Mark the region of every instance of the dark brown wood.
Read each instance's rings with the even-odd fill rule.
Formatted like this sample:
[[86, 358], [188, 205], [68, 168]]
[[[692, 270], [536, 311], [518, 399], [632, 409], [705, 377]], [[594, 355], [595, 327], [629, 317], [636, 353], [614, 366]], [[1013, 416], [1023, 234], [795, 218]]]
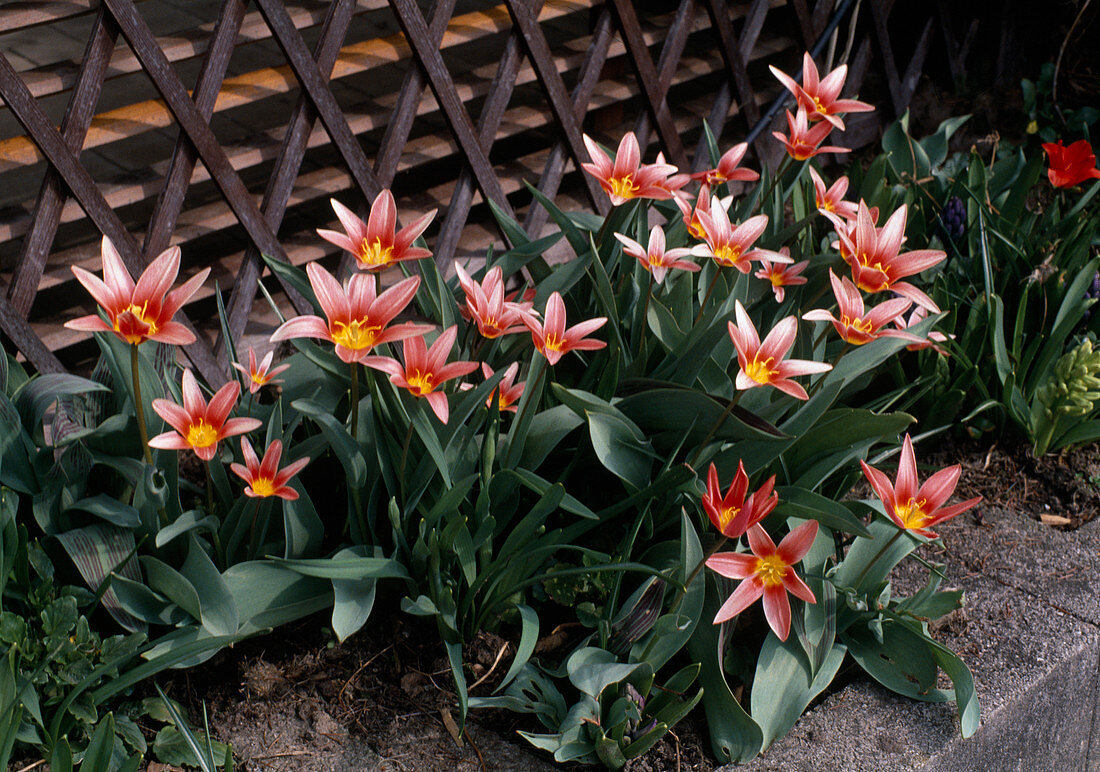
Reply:
[[[18, 121], [53, 167], [59, 172], [65, 183], [100, 231], [112, 240], [131, 274], [138, 277], [143, 271], [145, 266], [139, 245], [104, 199], [93, 180], [33, 98], [5, 56], [0, 53], [0, 93]], [[218, 383], [224, 376], [209, 348], [196, 332], [197, 341], [184, 350], [208, 383]], [[185, 317], [179, 319], [195, 332], [193, 327]]]
[[916, 89], [920, 77], [923, 71], [923, 65], [930, 48], [933, 18], [929, 16], [901, 82], [901, 97], [904, 105], [908, 106]]
[[375, 176], [361, 146], [349, 127], [347, 120], [336, 101], [328, 85], [327, 77], [320, 72], [301, 35], [292, 22], [281, 0], [256, 0], [263, 15], [270, 25], [278, 43], [312, 103], [315, 110], [361, 192], [367, 198], [372, 199], [380, 193], [382, 188]]
[[883, 2], [872, 2], [871, 7], [873, 24], [876, 40], [882, 60], [882, 64], [891, 96], [891, 100], [895, 115], [899, 116], [904, 112], [906, 104], [902, 99], [902, 87], [887, 26], [888, 17], [893, 4], [892, 0], [883, 0]]
[[[261, 212], [272, 229], [276, 231], [285, 213], [317, 115], [308, 96], [302, 92], [291, 115], [273, 171], [263, 196]], [[250, 245], [239, 270], [227, 306], [230, 332], [237, 338], [243, 333], [263, 269], [260, 252], [255, 245]], [[315, 60], [319, 69], [327, 78], [335, 64], [354, 11], [355, 0], [337, 0], [330, 5], [315, 52]], [[284, 285], [283, 289], [299, 313], [309, 313], [312, 307], [294, 288]], [[220, 340], [216, 353], [225, 345]]]
[[[33, 211], [30, 230], [24, 240], [7, 293], [13, 307], [24, 319], [28, 316], [59, 224], [66, 197], [66, 191], [61, 177], [55, 169], [48, 168]], [[100, 9], [94, 22], [79, 74], [62, 122], [61, 131], [66, 145], [74, 154], [78, 153], [91, 123], [118, 32], [113, 20]]]
[[[417, 107], [423, 97], [424, 90], [427, 86], [422, 68], [412, 63], [406, 72], [397, 103], [388, 123], [375, 164], [375, 173], [385, 186], [391, 185], [396, 174], [403, 148], [409, 137], [416, 115]], [[454, 10], [455, 0], [436, 0], [432, 7], [428, 24], [430, 43], [438, 49]]]
[[[588, 153], [583, 142], [581, 127], [570, 101], [569, 94], [555, 66], [549, 46], [538, 22], [538, 16], [543, 0], [505, 0], [510, 14], [520, 33], [520, 37], [535, 71], [540, 85], [546, 95], [552, 113], [566, 140], [566, 145], [577, 169], [581, 169], [580, 164], [588, 161]], [[607, 196], [597, 182], [588, 174], [582, 176], [590, 202], [597, 211], [602, 213], [606, 211]], [[667, 92], [667, 83], [660, 91], [662, 99]]]
[[236, 216], [252, 240], [263, 250], [279, 259], [286, 260], [285, 252], [272, 230], [263, 218], [257, 206], [231, 164], [223, 149], [158, 46], [152, 33], [137, 12], [132, 0], [103, 0], [154, 84], [183, 130], [197, 149], [199, 156]]
[[[147, 256], [155, 256], [168, 246], [180, 212], [197, 158], [197, 150], [185, 133], [180, 131], [163, 185], [157, 199], [144, 240], [143, 248]], [[221, 10], [193, 95], [195, 106], [204, 121], [209, 122], [234, 46], [235, 40], [246, 11], [246, 0], [224, 0]]]
[[[580, 120], [585, 113], [597, 86], [603, 66], [607, 59], [614, 32], [611, 11], [605, 5], [597, 18], [587, 52], [572, 94], [572, 103], [575, 116]], [[563, 177], [567, 153], [564, 142], [559, 139], [552, 148], [537, 187], [541, 193], [551, 199], [555, 197]], [[543, 206], [531, 205], [524, 222], [524, 229], [530, 236], [538, 236], [548, 219], [548, 214]]]
[[[478, 141], [488, 154], [513, 92], [517, 74], [522, 61], [519, 30], [513, 29], [506, 42], [498, 68], [479, 116], [478, 127]], [[447, 211], [435, 246], [434, 257], [441, 270], [445, 270], [453, 257], [472, 206], [475, 182], [468, 167], [462, 169], [447, 207]]]
[[806, 0], [791, 0], [791, 5], [793, 6], [803, 39], [803, 44], [806, 50], [811, 49], [818, 34], [814, 27], [813, 19], [807, 5]]
[[39, 373], [64, 373], [65, 369], [61, 362], [41, 341], [17, 309], [4, 298], [0, 297], [0, 330], [13, 341], [18, 351], [24, 354]]
[[747, 117], [750, 123], [755, 123], [760, 116], [754, 91], [748, 77], [746, 61], [741, 49], [738, 44], [725, 0], [703, 0], [718, 36], [722, 56], [739, 96], [741, 110]]
[[484, 197], [491, 200], [511, 216], [511, 207], [485, 153], [481, 147], [469, 116], [458, 97], [453, 80], [440, 55], [437, 46], [433, 46], [423, 16], [413, 0], [389, 0], [391, 5], [419, 63], [423, 68], [433, 92], [444, 113], [445, 118], [474, 174], [479, 189]]
[[[661, 52], [658, 64], [658, 91], [662, 99], [667, 99], [669, 89], [683, 53], [693, 23], [696, 10], [695, 0], [682, 0], [677, 9], [677, 13], [670, 27]], [[651, 126], [649, 112], [639, 114], [633, 129], [643, 150], [648, 145]]]
[[640, 25], [631, 0], [611, 0], [619, 24], [619, 28], [646, 103], [669, 161], [680, 168], [688, 168], [688, 158], [678, 132], [673, 123], [667, 102], [658, 92], [659, 76], [644, 39]]

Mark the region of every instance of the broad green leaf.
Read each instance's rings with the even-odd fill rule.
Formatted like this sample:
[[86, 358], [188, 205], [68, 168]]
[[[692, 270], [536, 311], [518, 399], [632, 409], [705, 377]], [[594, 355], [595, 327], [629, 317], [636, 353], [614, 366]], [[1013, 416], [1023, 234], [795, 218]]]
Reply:
[[321, 430], [337, 458], [344, 467], [350, 488], [362, 488], [365, 483], [367, 474], [366, 463], [357, 444], [344, 427], [333, 415], [322, 406], [310, 400], [299, 399], [292, 402], [292, 407], [315, 421]]
[[408, 574], [404, 566], [399, 562], [390, 558], [361, 556], [344, 550], [331, 558], [321, 559], [302, 559], [296, 560], [274, 559], [273, 564], [290, 570], [302, 575], [328, 579], [354, 580], [392, 578], [409, 579]]
[[137, 510], [112, 496], [104, 494], [97, 494], [96, 496], [82, 499], [73, 503], [70, 508], [90, 513], [116, 526], [129, 529], [139, 528], [142, 523], [141, 518]]
[[634, 425], [628, 421], [610, 414], [599, 412], [587, 413], [590, 438], [595, 452], [603, 466], [636, 490], [642, 489], [650, 483], [652, 463], [649, 444]]
[[[795, 723], [812, 700], [831, 683], [845, 656], [846, 649], [843, 645], [835, 644], [815, 677], [812, 673], [804, 653], [793, 637], [789, 636], [785, 642], [778, 639], [773, 633], [769, 633], [759, 654], [751, 697], [751, 713], [763, 732], [763, 749], [767, 749], [773, 741], [787, 732]], [[801, 608], [794, 608], [792, 613], [801, 613]]]
[[238, 608], [243, 632], [252, 633], [286, 624], [329, 607], [333, 601], [332, 589], [329, 582], [282, 568], [269, 561], [250, 561], [232, 566], [224, 572], [224, 581]]
[[720, 763], [744, 763], [759, 755], [763, 744], [763, 731], [734, 696], [727, 681], [722, 661], [726, 643], [725, 634], [730, 625], [714, 625], [710, 623], [724, 598], [719, 598], [714, 591], [713, 581], [707, 577], [708, 572], [703, 572], [699, 580], [707, 582], [707, 599], [703, 608], [701, 621], [687, 645], [693, 660], [701, 664], [700, 680], [704, 685], [703, 702], [712, 750]]
[[235, 634], [239, 628], [240, 617], [236, 602], [224, 579], [202, 547], [193, 532], [189, 534], [190, 540], [188, 554], [180, 573], [189, 580], [199, 598], [201, 625], [213, 636], [226, 636]]
[[526, 665], [534, 651], [538, 638], [540, 628], [538, 616], [534, 609], [524, 604], [517, 604], [516, 608], [519, 614], [521, 623], [521, 635], [519, 643], [516, 648], [516, 653], [511, 665], [502, 680], [493, 693], [496, 694], [509, 685]]
[[182, 574], [167, 564], [152, 556], [142, 554], [140, 558], [141, 564], [145, 571], [149, 587], [174, 602], [188, 613], [198, 622], [201, 618], [201, 605], [198, 593], [192, 583]]
[[831, 529], [843, 531], [858, 536], [869, 537], [871, 534], [858, 518], [843, 504], [803, 488], [781, 486], [776, 489], [780, 502], [775, 511], [776, 515], [816, 520], [821, 524]]
[[51, 373], [36, 376], [24, 384], [16, 391], [11, 400], [18, 411], [24, 426], [29, 432], [36, 433], [41, 427], [42, 418], [48, 409], [61, 397], [86, 394], [90, 392], [109, 391], [104, 385], [75, 375], [59, 373]]

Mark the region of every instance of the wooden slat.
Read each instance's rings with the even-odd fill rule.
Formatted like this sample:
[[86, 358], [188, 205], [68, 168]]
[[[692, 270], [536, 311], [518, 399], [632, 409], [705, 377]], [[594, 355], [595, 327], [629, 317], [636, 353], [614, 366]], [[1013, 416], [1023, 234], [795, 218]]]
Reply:
[[[64, 207], [65, 193], [61, 176], [56, 170], [51, 168], [46, 173], [31, 220], [32, 228], [24, 242], [9, 285], [7, 295], [16, 311], [26, 318], [31, 307]], [[104, 75], [118, 32], [117, 25], [101, 10], [97, 15], [85, 53], [77, 84], [72, 93], [61, 127], [62, 136], [70, 151], [75, 154], [79, 152], [91, 122], [103, 83]]]
[[[68, 90], [74, 86], [81, 62], [69, 60], [33, 68], [20, 73], [34, 97], [46, 96]], [[178, 31], [169, 36], [158, 36], [158, 42], [167, 59], [172, 63], [204, 55], [215, 27], [215, 22], [208, 22], [187, 30]], [[271, 30], [258, 12], [253, 11], [245, 15], [236, 38], [237, 46], [271, 39]], [[298, 4], [287, 8], [296, 27], [300, 29], [311, 27], [321, 23], [325, 17], [328, 3], [312, 0], [308, 6], [302, 7], [303, 0], [295, 0]], [[110, 79], [142, 71], [140, 62], [128, 46], [119, 44], [113, 54], [105, 77]], [[384, 0], [371, 0], [357, 7], [357, 13], [368, 13], [385, 7]]]
[[389, 0], [418, 61], [423, 68], [431, 88], [442, 108], [448, 124], [454, 134], [473, 173], [482, 195], [491, 200], [511, 216], [511, 209], [486, 154], [480, 145], [470, 118], [458, 97], [452, 76], [442, 60], [437, 46], [431, 45], [431, 38], [423, 16], [413, 0]]
[[97, 0], [18, 0], [14, 2], [7, 2], [0, 9], [0, 31], [8, 32], [63, 19], [85, 13], [97, 6]]
[[[25, 86], [6, 58], [0, 54], [0, 91], [6, 96], [9, 106], [24, 129], [35, 138], [53, 166], [60, 174], [69, 188], [101, 232], [111, 238], [132, 275], [140, 275], [144, 268], [140, 250], [135, 240], [106, 203], [90, 176], [66, 145], [63, 138], [28, 92]], [[200, 340], [184, 349], [208, 382], [218, 382], [219, 368], [208, 348]], [[14, 341], [19, 330], [4, 329]]]
[[[261, 211], [270, 228], [277, 230], [283, 218], [317, 117], [311, 101], [306, 94], [301, 94], [287, 125], [274, 170], [263, 195]], [[227, 309], [230, 333], [238, 336], [243, 333], [262, 271], [261, 254], [255, 245], [250, 245], [236, 274]], [[327, 76], [331, 73], [352, 16], [355, 4], [350, 0], [335, 0], [330, 7], [314, 57], [319, 74]], [[284, 291], [299, 312], [303, 312], [305, 301], [296, 291], [284, 285]], [[219, 350], [225, 346], [224, 341], [219, 341]]]
[[[172, 113], [163, 100], [149, 100], [101, 113], [94, 118], [84, 145], [85, 149], [91, 149], [132, 137], [154, 128], [165, 128], [175, 124]], [[289, 65], [256, 69], [248, 73], [225, 79], [214, 109], [215, 113], [247, 106], [263, 98], [285, 94], [299, 85]], [[380, 37], [343, 47], [330, 79], [338, 80], [369, 71], [373, 67], [400, 62], [411, 54], [403, 34]], [[486, 36], [508, 31], [511, 25], [507, 11], [502, 4], [492, 8], [456, 16], [438, 47], [443, 50], [476, 41]], [[28, 137], [20, 136], [0, 141], [0, 173], [43, 160], [42, 155]], [[583, 12], [592, 6], [588, 0], [558, 0], [545, 6], [541, 21]]]
[[631, 0], [612, 0], [612, 6], [618, 19], [620, 32], [624, 38], [627, 49], [630, 53], [640, 89], [646, 97], [646, 107], [650, 112], [670, 162], [682, 168], [688, 168], [688, 157], [678, 134], [673, 126], [667, 102], [657, 91], [659, 77], [655, 66], [643, 38], [642, 31]]

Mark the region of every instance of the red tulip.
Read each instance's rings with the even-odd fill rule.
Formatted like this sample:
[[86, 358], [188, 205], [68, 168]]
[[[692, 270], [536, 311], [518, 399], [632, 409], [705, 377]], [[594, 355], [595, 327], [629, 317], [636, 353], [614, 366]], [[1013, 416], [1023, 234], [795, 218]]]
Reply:
[[1100, 178], [1100, 169], [1096, 169], [1096, 159], [1088, 140], [1081, 139], [1064, 148], [1061, 139], [1056, 143], [1046, 143], [1042, 145], [1048, 156], [1050, 164], [1048, 171], [1048, 178], [1054, 187], [1071, 187], [1093, 178]]
[[209, 274], [210, 268], [203, 269], [177, 289], [169, 291], [178, 274], [180, 263], [180, 248], [175, 246], [167, 249], [148, 265], [135, 285], [111, 241], [104, 236], [101, 248], [103, 271], [103, 281], [84, 269], [75, 266], [71, 269], [75, 277], [88, 291], [109, 317], [110, 325], [95, 313], [65, 322], [65, 328], [94, 332], [112, 332], [127, 343], [136, 345], [149, 340], [175, 345], [188, 345], [195, 341], [194, 335], [181, 323], [172, 321], [172, 317], [197, 290]]
[[240, 392], [240, 384], [235, 380], [229, 381], [215, 393], [208, 404], [204, 398], [195, 378], [189, 369], [184, 369], [182, 380], [183, 407], [165, 399], [155, 399], [152, 403], [153, 410], [176, 431], [163, 433], [149, 440], [149, 447], [179, 450], [192, 449], [201, 460], [210, 461], [215, 455], [218, 442], [228, 437], [253, 431], [262, 425], [261, 420], [250, 418], [228, 418], [230, 412], [236, 403]]

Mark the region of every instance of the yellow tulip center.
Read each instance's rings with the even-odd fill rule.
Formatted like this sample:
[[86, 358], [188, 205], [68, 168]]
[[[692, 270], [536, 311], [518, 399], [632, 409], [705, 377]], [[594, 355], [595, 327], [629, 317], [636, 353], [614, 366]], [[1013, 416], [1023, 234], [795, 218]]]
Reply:
[[774, 554], [764, 557], [758, 558], [755, 569], [755, 574], [766, 587], [776, 586], [783, 584], [783, 580], [789, 569], [789, 567], [778, 555]]
[[[842, 325], [855, 331], [868, 335], [872, 334], [874, 326], [871, 322], [857, 317], [853, 318], [842, 314], [840, 320]], [[847, 342], [857, 345], [861, 345], [867, 341], [860, 339], [854, 339], [846, 338]]]
[[784, 286], [784, 277], [781, 271], [776, 270], [770, 273], [768, 277], [773, 286], [775, 287]]
[[611, 189], [611, 194], [626, 199], [634, 198], [637, 192], [640, 188], [634, 185], [632, 175], [628, 174], [622, 177], [612, 177], [608, 182]]
[[774, 376], [778, 375], [778, 369], [773, 369], [772, 364], [775, 358], [769, 357], [762, 361], [758, 360], [758, 354], [744, 369], [744, 373], [751, 379], [757, 383], [762, 384], [768, 384], [773, 380]]
[[189, 426], [187, 431], [186, 440], [193, 448], [201, 448], [208, 447], [217, 443], [218, 439], [218, 433], [216, 429], [204, 419], [200, 419], [199, 423], [194, 423]]
[[367, 324], [367, 319], [353, 321], [349, 324], [339, 321], [333, 322], [331, 336], [334, 342], [347, 348], [355, 350], [369, 349], [374, 346], [382, 329], [379, 325], [372, 326]]
[[129, 314], [148, 329], [144, 334], [137, 334], [129, 333], [125, 335], [127, 342], [134, 344], [139, 344], [147, 338], [157, 334], [158, 330], [155, 317], [151, 318], [148, 315], [148, 301], [140, 306], [131, 304], [113, 319], [113, 328], [116, 333], [121, 332], [121, 319], [124, 315]]
[[737, 245], [722, 245], [713, 250], [715, 259], [720, 264], [727, 267], [734, 267], [742, 256], [742, 248]]
[[927, 503], [926, 499], [915, 500], [911, 498], [906, 502], [899, 504], [895, 504], [894, 509], [895, 514], [902, 523], [906, 529], [919, 529], [924, 527], [930, 519], [929, 514], [925, 512], [923, 508]]
[[376, 238], [372, 241], [365, 240], [361, 243], [357, 257], [359, 262], [368, 267], [381, 267], [389, 264], [393, 258], [393, 245], [383, 245], [381, 238]]
[[552, 334], [545, 337], [544, 349], [559, 352], [563, 352], [566, 344], [565, 339]]
[[723, 507], [719, 514], [720, 529], [724, 531], [732, 521], [740, 512], [740, 508], [736, 507]]
[[420, 396], [425, 396], [433, 391], [434, 387], [434, 377], [432, 373], [416, 369], [406, 377], [410, 390]]
[[823, 209], [828, 212], [835, 212], [836, 208], [832, 202], [828, 199], [823, 199], [819, 198], [815, 201], [818, 209]]
[[265, 477], [257, 477], [250, 485], [252, 492], [256, 495], [262, 497], [266, 497], [274, 495], [275, 491], [275, 487], [272, 479]]
[[689, 234], [695, 238], [701, 240], [705, 240], [706, 234], [701, 222], [696, 213], [694, 214], [687, 226]]
[[817, 113], [824, 115], [828, 115], [828, 107], [817, 97], [813, 97], [814, 106]]

